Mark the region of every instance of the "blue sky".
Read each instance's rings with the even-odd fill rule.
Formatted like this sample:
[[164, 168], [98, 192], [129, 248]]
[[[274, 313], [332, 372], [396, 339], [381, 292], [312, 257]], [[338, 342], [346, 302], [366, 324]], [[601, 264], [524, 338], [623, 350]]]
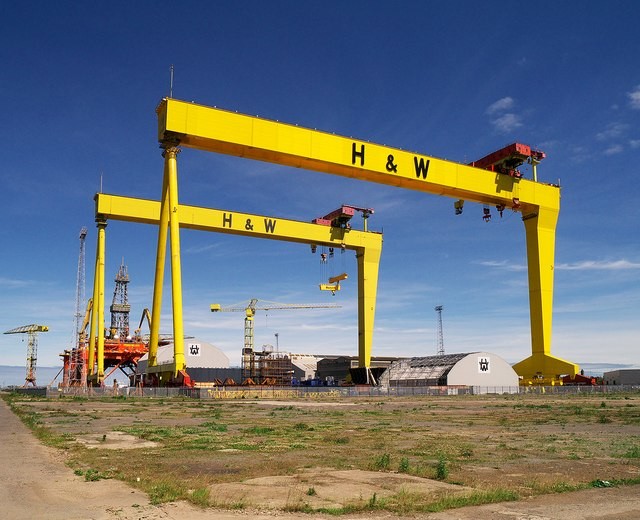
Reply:
[[[72, 340], [80, 227], [87, 226], [87, 295], [92, 283], [96, 233], [92, 201], [95, 191], [159, 199], [163, 164], [157, 141], [155, 107], [169, 92], [169, 65], [175, 65], [173, 97], [354, 137], [459, 162], [469, 162], [514, 141], [527, 143], [548, 153], [538, 172], [539, 180], [562, 184], [562, 202], [557, 233], [553, 354], [580, 364], [604, 362], [640, 365], [640, 190], [637, 178], [640, 132], [639, 3], [632, 1], [587, 2], [427, 1], [323, 1], [165, 2], [13, 2], [4, 6], [0, 26], [0, 84], [3, 157], [0, 169], [0, 331], [35, 322], [49, 325], [50, 333], [40, 335], [38, 364], [52, 366]], [[436, 353], [436, 305], [442, 305], [446, 352], [491, 351], [514, 363], [531, 354], [524, 229], [519, 214], [507, 212], [485, 224], [481, 205], [467, 204], [463, 215], [454, 216], [453, 200], [322, 174], [186, 149], [178, 157], [180, 202], [307, 221], [347, 203], [376, 209], [369, 228], [384, 231], [373, 355], [425, 356]], [[327, 275], [307, 246], [182, 230], [185, 332], [219, 346], [238, 365], [243, 338], [243, 316], [237, 313], [210, 314], [209, 303], [236, 304], [254, 298], [281, 303], [336, 303], [341, 309], [261, 312], [256, 319], [256, 345], [275, 344], [275, 332], [281, 350], [305, 353], [357, 354], [356, 267], [353, 253], [337, 254], [327, 271], [351, 275], [335, 298], [316, 287]], [[114, 278], [122, 257], [129, 268], [132, 329], [151, 300], [157, 229], [150, 226], [111, 222], [107, 229], [107, 307], [112, 299]], [[24, 365], [26, 345], [18, 336], [0, 335], [0, 365]], [[165, 298], [161, 331], [171, 332], [171, 305]]]

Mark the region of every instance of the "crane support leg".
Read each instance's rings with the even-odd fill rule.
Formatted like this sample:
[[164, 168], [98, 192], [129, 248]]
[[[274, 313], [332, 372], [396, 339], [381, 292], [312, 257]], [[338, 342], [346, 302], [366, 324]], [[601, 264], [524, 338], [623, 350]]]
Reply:
[[98, 275], [99, 271], [99, 264], [98, 262], [100, 245], [98, 239], [96, 242], [96, 252], [94, 270], [94, 279], [92, 297], [92, 302], [96, 302], [96, 305], [92, 305], [90, 322], [89, 335], [88, 365], [87, 376], [90, 377], [95, 374], [96, 344], [98, 326], [97, 305], [99, 293], [99, 279]]
[[[179, 227], [180, 223], [178, 196], [177, 167], [177, 155], [180, 150], [176, 147], [167, 147], [163, 153], [165, 162], [164, 169], [163, 190], [160, 214], [160, 224], [159, 228], [152, 316], [152, 321], [148, 373], [161, 373], [172, 372], [167, 376], [174, 379], [185, 369], [184, 340], [181, 271]], [[166, 250], [167, 234], [167, 223], [169, 233], [171, 256], [172, 300], [174, 343], [174, 363], [169, 369], [165, 366], [159, 368], [157, 364], [157, 351], [161, 310], [162, 288]]]
[[[89, 367], [90, 369], [88, 379], [94, 384], [99, 386], [103, 384], [104, 380], [104, 298], [105, 276], [106, 229], [107, 223], [105, 219], [97, 218], [98, 233], [96, 259], [96, 267], [94, 285], [94, 302], [90, 332]], [[95, 355], [97, 359], [97, 369], [95, 368], [91, 343], [93, 342]]]
[[156, 263], [153, 298], [150, 325], [150, 336], [148, 366], [154, 368], [157, 364], [157, 357], [162, 299], [166, 254], [169, 218], [169, 203], [167, 161], [165, 161], [165, 168], [160, 207], [160, 215], [157, 248]]
[[558, 215], [558, 211], [540, 207], [536, 213], [532, 213], [523, 217], [526, 234], [527, 251], [532, 351], [532, 355], [524, 360], [514, 365], [514, 370], [525, 380], [534, 380], [542, 375], [546, 378], [567, 374], [574, 376], [580, 368], [575, 364], [551, 355], [551, 342], [554, 278], [555, 232]]
[[359, 368], [370, 367], [376, 303], [379, 265], [381, 253], [381, 247], [369, 247], [357, 252], [358, 272], [358, 344]]

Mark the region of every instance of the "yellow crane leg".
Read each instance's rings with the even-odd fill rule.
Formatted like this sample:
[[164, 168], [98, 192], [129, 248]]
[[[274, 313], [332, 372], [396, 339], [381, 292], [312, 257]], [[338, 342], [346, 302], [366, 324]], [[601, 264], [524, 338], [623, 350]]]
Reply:
[[89, 335], [88, 368], [87, 374], [90, 379], [95, 373], [96, 344], [98, 325], [97, 305], [99, 294], [99, 279], [98, 275], [99, 271], [99, 260], [100, 244], [98, 239], [96, 242], [96, 252], [94, 270], [94, 277], [92, 301], [96, 305], [92, 305]]
[[[104, 331], [104, 311], [105, 307], [104, 300], [105, 274], [106, 228], [107, 224], [106, 220], [100, 219], [97, 222], [98, 232], [96, 262], [96, 268], [94, 284], [94, 304], [92, 314], [91, 337], [90, 342], [89, 363], [90, 373], [88, 379], [93, 383], [101, 386], [104, 382], [104, 346], [105, 342]], [[95, 358], [97, 358], [97, 369], [94, 369], [94, 365], [91, 346], [91, 340], [95, 342], [94, 337], [97, 337], [97, 344], [95, 348]]]
[[169, 212], [168, 173], [167, 169], [168, 163], [165, 159], [162, 193], [160, 207], [160, 215], [157, 248], [153, 298], [150, 325], [150, 335], [148, 365], [149, 368], [156, 367], [157, 363], [157, 355], [159, 336], [160, 320], [162, 304], [163, 288], [166, 257], [166, 252], [169, 218]]
[[[357, 252], [358, 272], [358, 357], [359, 361], [358, 366], [361, 368], [370, 367], [375, 314], [379, 265], [381, 253], [381, 247], [370, 246]], [[377, 243], [381, 246], [381, 242]]]
[[181, 261], [180, 252], [178, 191], [177, 172], [177, 155], [180, 150], [176, 147], [166, 149], [167, 170], [169, 175], [169, 196], [170, 208], [169, 223], [171, 254], [173, 322], [174, 338], [174, 377], [178, 376], [178, 372], [185, 369], [183, 315], [181, 273]]
[[527, 249], [532, 351], [532, 355], [512, 367], [525, 382], [535, 380], [541, 377], [547, 380], [555, 378], [562, 374], [577, 375], [579, 366], [550, 354], [551, 347], [554, 275], [555, 233], [558, 215], [558, 211], [540, 206], [537, 212], [524, 215]]
[[[178, 196], [177, 167], [177, 155], [180, 150], [176, 147], [167, 147], [163, 154], [165, 160], [163, 186], [163, 196], [161, 204], [155, 279], [151, 331], [148, 373], [157, 373], [161, 377], [176, 378], [179, 372], [186, 368], [184, 350], [183, 308], [182, 301], [181, 268], [179, 227], [180, 223]], [[160, 367], [157, 364], [157, 352], [163, 283], [167, 236], [167, 224], [170, 243], [171, 255], [172, 295], [174, 358], [174, 363], [168, 367], [164, 365]]]

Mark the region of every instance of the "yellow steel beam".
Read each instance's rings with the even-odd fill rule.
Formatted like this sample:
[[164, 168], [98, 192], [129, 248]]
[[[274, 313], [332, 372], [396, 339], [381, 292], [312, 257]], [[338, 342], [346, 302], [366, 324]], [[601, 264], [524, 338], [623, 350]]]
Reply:
[[[533, 362], [517, 365], [521, 376], [528, 378], [545, 369], [547, 377], [562, 373], [577, 374], [577, 365], [550, 356], [555, 226], [559, 209], [560, 189], [555, 186], [512, 177], [425, 155], [351, 138], [172, 99], [164, 99], [157, 108], [159, 141], [209, 151], [302, 168], [486, 204], [501, 205], [522, 212], [526, 224], [527, 246]], [[560, 372], [549, 373], [549, 367]]]
[[[240, 212], [183, 205], [179, 205], [171, 211], [177, 216], [179, 227], [184, 228], [300, 243], [322, 245], [356, 251], [358, 266], [358, 318], [359, 322], [358, 343], [359, 360], [360, 366], [366, 367], [370, 366], [377, 289], [378, 269], [382, 246], [382, 235], [378, 233], [339, 228], [311, 223]], [[157, 225], [161, 222], [162, 204], [156, 201], [111, 195], [100, 193], [95, 195], [96, 209], [96, 216], [100, 218]], [[157, 313], [154, 295], [154, 311], [151, 318]], [[167, 226], [169, 221], [165, 218], [162, 228]]]
[[559, 189], [553, 186], [516, 178], [421, 154], [320, 131], [172, 99], [164, 99], [158, 107], [158, 137], [161, 142], [168, 140], [177, 141], [182, 146], [254, 159], [395, 186], [487, 204], [504, 204], [508, 207], [514, 207], [513, 198], [519, 199], [524, 214], [541, 206], [557, 209], [559, 205]]

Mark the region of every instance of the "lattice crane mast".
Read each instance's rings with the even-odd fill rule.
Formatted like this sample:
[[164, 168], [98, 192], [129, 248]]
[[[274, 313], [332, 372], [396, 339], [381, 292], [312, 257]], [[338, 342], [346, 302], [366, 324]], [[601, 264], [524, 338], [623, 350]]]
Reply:
[[37, 334], [40, 332], [48, 332], [48, 326], [43, 325], [31, 324], [6, 331], [4, 334], [9, 334], [26, 333], [28, 336], [27, 355], [26, 366], [26, 374], [24, 386], [31, 384], [35, 387], [36, 383], [37, 346]]
[[439, 305], [434, 308], [437, 314], [437, 324], [438, 322], [437, 331], [437, 355], [445, 355], [443, 336], [442, 314], [443, 306]]
[[258, 299], [253, 298], [246, 306], [237, 306], [223, 307], [219, 304], [211, 304], [210, 308], [211, 312], [245, 312], [244, 329], [244, 344], [242, 354], [242, 365], [243, 377], [255, 377], [254, 335], [254, 319], [256, 311], [261, 310], [265, 311], [280, 310], [314, 309], [319, 308], [340, 308], [340, 305], [330, 304], [287, 304], [272, 302], [268, 302], [264, 305], [258, 306]]
[[66, 364], [67, 372], [63, 378], [68, 385], [77, 386], [86, 386], [86, 377], [87, 373], [86, 360], [86, 335], [85, 331], [88, 324], [88, 318], [90, 311], [91, 300], [88, 304], [86, 313], [83, 313], [83, 307], [86, 296], [86, 291], [85, 242], [88, 231], [86, 227], [82, 227], [79, 234], [80, 245], [79, 250], [77, 276], [73, 339], [69, 356], [69, 360]]

